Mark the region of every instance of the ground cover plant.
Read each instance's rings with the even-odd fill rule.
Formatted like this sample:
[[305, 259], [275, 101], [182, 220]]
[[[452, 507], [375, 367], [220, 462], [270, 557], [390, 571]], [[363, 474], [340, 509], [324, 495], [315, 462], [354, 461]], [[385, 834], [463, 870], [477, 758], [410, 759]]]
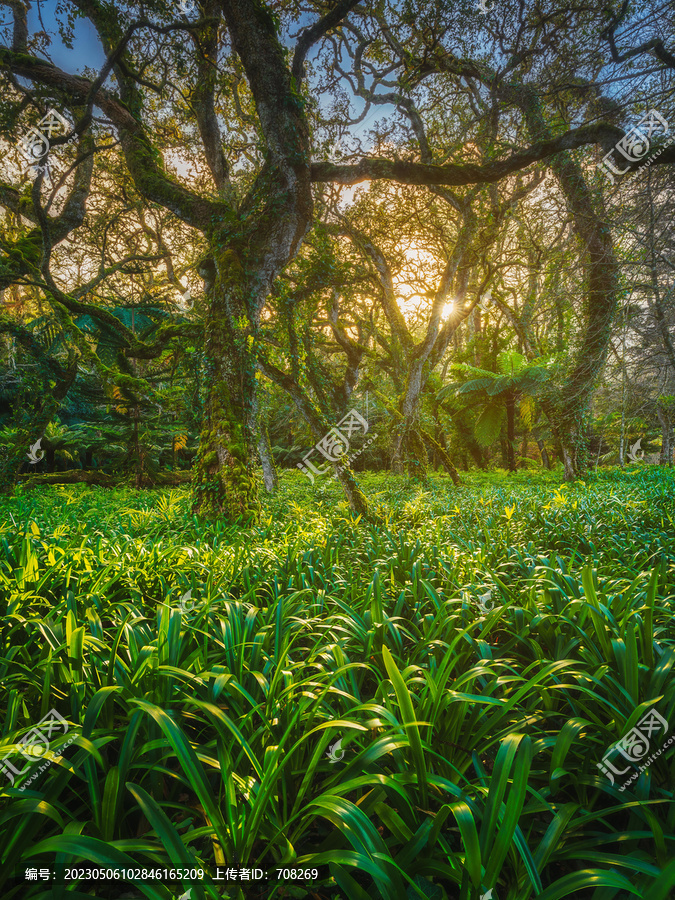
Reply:
[[[419, 485], [391, 475], [364, 475], [363, 482], [384, 516], [379, 527], [354, 517], [334, 480], [313, 488], [301, 475], [284, 475], [278, 494], [265, 498], [260, 523], [249, 531], [193, 517], [188, 487], [142, 492], [128, 488], [40, 487], [0, 500], [0, 589], [4, 615], [0, 661], [1, 756], [22, 769], [17, 743], [53, 708], [68, 722], [68, 731], [54, 737], [41, 762], [50, 766], [2, 780], [0, 804], [2, 897], [173, 897], [458, 898], [462, 899], [671, 898], [675, 882], [675, 754], [670, 746], [624, 788], [635, 767], [613, 782], [598, 768], [607, 750], [653, 708], [674, 728], [675, 475], [665, 468], [632, 466], [561, 485], [559, 472], [471, 475], [458, 489], [443, 475]], [[261, 869], [270, 879], [95, 885], [85, 877], [62, 886], [14, 882], [15, 872], [59, 863], [68, 866]], [[276, 869], [318, 870], [317, 878], [277, 879]], [[653, 732], [650, 753], [660, 748], [668, 735]]]

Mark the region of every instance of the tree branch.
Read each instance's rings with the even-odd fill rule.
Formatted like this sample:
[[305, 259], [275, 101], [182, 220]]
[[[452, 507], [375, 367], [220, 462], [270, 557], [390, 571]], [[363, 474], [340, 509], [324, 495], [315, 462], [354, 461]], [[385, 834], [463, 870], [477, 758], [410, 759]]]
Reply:
[[306, 56], [310, 48], [330, 30], [341, 22], [345, 15], [358, 4], [359, 0], [339, 0], [336, 6], [319, 20], [302, 32], [297, 42], [292, 65], [292, 74], [298, 89], [303, 79], [303, 69]]
[[[597, 123], [579, 127], [555, 138], [538, 142], [525, 150], [518, 151], [508, 158], [483, 164], [460, 164], [432, 165], [401, 160], [389, 160], [381, 158], [363, 158], [355, 164], [335, 164], [327, 162], [316, 162], [311, 165], [311, 180], [316, 183], [329, 182], [348, 185], [354, 185], [365, 181], [388, 180], [411, 185], [450, 185], [454, 186], [495, 183], [509, 175], [522, 170], [533, 163], [547, 159], [563, 152], [591, 144], [598, 144], [607, 152], [626, 134], [621, 128], [605, 123]], [[653, 165], [675, 163], [675, 148], [671, 145], [653, 161]], [[644, 161], [636, 161], [631, 166], [631, 171], [639, 169]]]
[[[222, 206], [199, 196], [170, 178], [159, 165], [156, 151], [141, 123], [134, 117], [125, 103], [102, 87], [96, 93], [96, 105], [109, 117], [120, 133], [121, 144], [130, 172], [139, 191], [149, 199], [169, 209], [179, 218], [202, 231], [207, 228], [213, 216]], [[45, 60], [14, 52], [6, 48], [0, 48], [0, 66], [8, 69], [15, 74], [55, 89], [82, 103], [89, 101], [93, 85], [88, 79], [67, 73]], [[124, 78], [117, 65], [118, 78]]]

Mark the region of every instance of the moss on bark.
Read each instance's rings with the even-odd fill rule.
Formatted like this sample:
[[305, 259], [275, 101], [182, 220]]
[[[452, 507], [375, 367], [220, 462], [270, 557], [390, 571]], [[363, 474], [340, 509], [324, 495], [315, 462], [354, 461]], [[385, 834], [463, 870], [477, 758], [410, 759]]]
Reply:
[[245, 289], [247, 274], [238, 254], [229, 248], [214, 255], [216, 273], [206, 327], [204, 420], [195, 467], [193, 487], [195, 512], [208, 519], [221, 518], [228, 522], [246, 524], [256, 521], [259, 514], [259, 490], [254, 465], [254, 421], [256, 385], [253, 326], [247, 314]]

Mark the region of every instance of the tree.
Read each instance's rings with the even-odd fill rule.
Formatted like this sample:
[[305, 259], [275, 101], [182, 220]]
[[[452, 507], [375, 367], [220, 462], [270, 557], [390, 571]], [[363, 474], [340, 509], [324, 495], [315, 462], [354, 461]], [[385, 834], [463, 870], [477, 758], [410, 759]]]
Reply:
[[496, 362], [498, 372], [478, 368], [465, 363], [457, 363], [452, 367], [458, 372], [471, 377], [467, 380], [446, 385], [440, 392], [441, 398], [454, 392], [472, 398], [479, 405], [480, 413], [474, 427], [475, 437], [481, 445], [487, 447], [497, 439], [505, 419], [506, 425], [507, 464], [510, 472], [516, 471], [515, 443], [516, 439], [516, 409], [518, 409], [523, 423], [528, 430], [534, 422], [534, 408], [535, 400], [550, 378], [550, 370], [544, 360], [529, 362], [520, 354], [514, 351], [499, 353]]

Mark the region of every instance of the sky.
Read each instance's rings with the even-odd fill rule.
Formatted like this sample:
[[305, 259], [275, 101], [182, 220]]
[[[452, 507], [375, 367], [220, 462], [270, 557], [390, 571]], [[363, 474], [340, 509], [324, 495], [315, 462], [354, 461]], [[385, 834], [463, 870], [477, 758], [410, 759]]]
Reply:
[[[63, 5], [59, 0], [34, 0], [29, 11], [28, 23], [30, 34], [39, 29], [45, 31], [50, 35], [51, 43], [42, 53], [57, 66], [71, 72], [81, 72], [85, 67], [100, 68], [104, 61], [105, 57], [94, 29], [87, 19], [76, 18], [74, 22], [74, 38], [72, 50], [66, 47], [62, 41], [56, 25], [56, 8]], [[3, 21], [10, 21], [9, 10], [4, 10]]]

